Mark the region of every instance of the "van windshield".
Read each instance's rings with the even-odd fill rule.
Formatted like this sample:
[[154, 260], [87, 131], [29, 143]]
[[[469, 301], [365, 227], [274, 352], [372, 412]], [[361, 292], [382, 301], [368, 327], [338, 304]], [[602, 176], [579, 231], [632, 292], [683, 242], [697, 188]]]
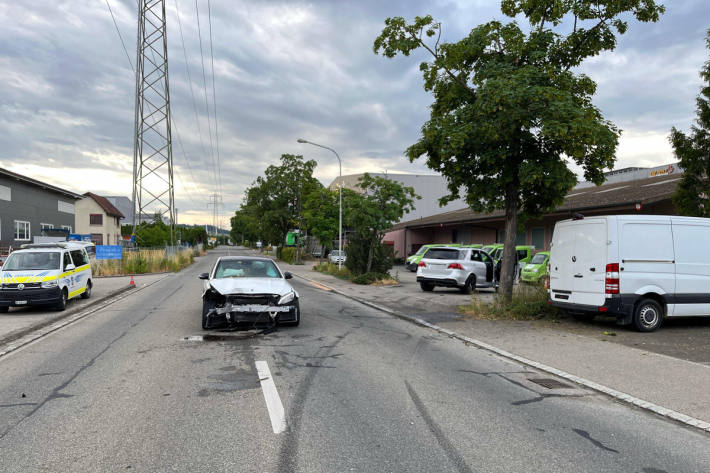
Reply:
[[2, 269], [6, 271], [37, 270], [53, 270], [60, 269], [60, 252], [48, 252], [15, 252], [10, 254]]

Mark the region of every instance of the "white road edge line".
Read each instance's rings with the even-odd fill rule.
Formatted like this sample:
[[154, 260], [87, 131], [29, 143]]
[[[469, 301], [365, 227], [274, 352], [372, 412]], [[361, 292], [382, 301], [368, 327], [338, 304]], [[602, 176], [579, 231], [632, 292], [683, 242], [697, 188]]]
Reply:
[[272, 426], [274, 434], [278, 434], [284, 432], [287, 427], [284, 409], [270, 371], [267, 362], [263, 360], [255, 361], [256, 367]]
[[[503, 358], [517, 362], [565, 379], [623, 402], [654, 413], [660, 416], [710, 433], [710, 422], [695, 418], [673, 410], [654, 404], [620, 391], [608, 387], [595, 382], [511, 353], [479, 340], [459, 334], [426, 321], [420, 318], [408, 315], [345, 293], [337, 289], [331, 287], [333, 292], [372, 308], [392, 315], [420, 326], [428, 328], [481, 349], [491, 352]], [[301, 279], [312, 282], [312, 280], [301, 275], [293, 274]]]

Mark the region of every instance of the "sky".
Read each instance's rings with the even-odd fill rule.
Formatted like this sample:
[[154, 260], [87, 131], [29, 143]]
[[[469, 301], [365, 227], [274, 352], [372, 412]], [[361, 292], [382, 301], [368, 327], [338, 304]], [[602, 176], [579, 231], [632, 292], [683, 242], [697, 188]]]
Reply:
[[[343, 175], [369, 171], [432, 174], [421, 159], [410, 164], [403, 151], [417, 141], [422, 124], [427, 120], [432, 97], [423, 89], [419, 63], [428, 57], [422, 52], [392, 59], [373, 54], [372, 45], [388, 17], [432, 14], [443, 26], [442, 41], [453, 42], [465, 36], [473, 27], [494, 19], [511, 21], [500, 13], [499, 2], [486, 0], [359, 0], [341, 1], [211, 0], [209, 17], [207, 0], [166, 0], [170, 90], [173, 119], [173, 154], [175, 195], [180, 223], [212, 223], [209, 199], [221, 181], [221, 225], [225, 227], [249, 185], [284, 153], [299, 154], [317, 161], [316, 177], [326, 185], [338, 176], [338, 160], [329, 151], [295, 142], [299, 137], [334, 148], [341, 155]], [[111, 7], [131, 61], [135, 63], [137, 11], [136, 0], [0, 0], [0, 166], [73, 191], [132, 197], [135, 77], [109, 12]], [[655, 24], [630, 23], [629, 31], [620, 37], [616, 50], [587, 60], [580, 69], [599, 84], [593, 103], [623, 131], [617, 153], [617, 167], [662, 165], [676, 160], [667, 139], [671, 126], [687, 131], [695, 119], [695, 99], [702, 85], [698, 72], [710, 55], [704, 45], [710, 11], [708, 0], [666, 1], [666, 14]], [[214, 71], [212, 75], [209, 33], [211, 19]], [[198, 34], [198, 10], [203, 54]], [[216, 171], [217, 149], [220, 165]]]

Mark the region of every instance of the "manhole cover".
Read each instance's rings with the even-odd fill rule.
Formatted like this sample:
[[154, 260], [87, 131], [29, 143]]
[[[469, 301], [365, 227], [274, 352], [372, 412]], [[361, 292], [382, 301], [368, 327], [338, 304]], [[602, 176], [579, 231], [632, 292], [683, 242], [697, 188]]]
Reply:
[[573, 389], [573, 387], [567, 384], [561, 382], [555, 379], [549, 378], [536, 378], [528, 380], [532, 382], [540, 385], [548, 389]]

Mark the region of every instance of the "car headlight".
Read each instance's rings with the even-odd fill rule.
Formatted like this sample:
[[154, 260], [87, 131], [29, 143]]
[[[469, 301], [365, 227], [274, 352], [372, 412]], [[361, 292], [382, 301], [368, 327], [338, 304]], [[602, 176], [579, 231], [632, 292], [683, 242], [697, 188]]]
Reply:
[[56, 287], [59, 285], [58, 284], [57, 280], [51, 280], [49, 281], [45, 281], [41, 282], [41, 288], [49, 288]]
[[278, 302], [278, 305], [281, 305], [286, 304], [294, 300], [295, 296], [295, 292], [291, 292], [281, 297]]

